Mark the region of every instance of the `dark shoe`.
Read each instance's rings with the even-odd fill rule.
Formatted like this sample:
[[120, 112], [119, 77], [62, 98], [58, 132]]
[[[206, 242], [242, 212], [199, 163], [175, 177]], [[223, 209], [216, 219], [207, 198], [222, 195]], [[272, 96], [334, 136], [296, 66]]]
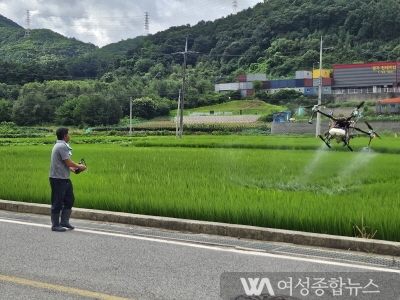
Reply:
[[70, 216], [72, 211], [68, 209], [63, 209], [61, 213], [61, 220], [60, 224], [63, 228], [64, 227], [71, 229], [73, 229], [76, 228], [69, 223]]
[[61, 226], [60, 227], [59, 218], [59, 214], [53, 214], [52, 212], [51, 217], [52, 225], [51, 230], [53, 231], [57, 231], [62, 232], [67, 230]]

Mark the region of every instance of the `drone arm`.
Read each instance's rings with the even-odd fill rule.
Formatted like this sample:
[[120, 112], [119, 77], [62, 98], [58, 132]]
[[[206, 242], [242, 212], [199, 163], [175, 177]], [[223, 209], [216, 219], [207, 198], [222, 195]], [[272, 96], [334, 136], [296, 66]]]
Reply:
[[328, 114], [325, 113], [319, 110], [316, 111], [323, 115], [335, 121], [336, 121], [336, 117], [335, 119], [332, 115]]
[[380, 140], [381, 138], [377, 133], [373, 131], [367, 132], [358, 128], [354, 127], [354, 129], [363, 133], [369, 136], [370, 138], [368, 145], [369, 148], [371, 141], [375, 136], [379, 138]]
[[309, 120], [309, 123], [312, 124], [312, 120], [314, 116], [315, 113], [319, 113], [335, 121], [336, 121], [336, 117], [335, 119], [332, 115], [328, 114], [327, 114], [323, 112], [318, 109], [314, 109], [316, 110], [313, 110], [313, 112]]
[[363, 130], [359, 128], [355, 127], [354, 128], [354, 129], [363, 133], [367, 135], [370, 135], [370, 133]]

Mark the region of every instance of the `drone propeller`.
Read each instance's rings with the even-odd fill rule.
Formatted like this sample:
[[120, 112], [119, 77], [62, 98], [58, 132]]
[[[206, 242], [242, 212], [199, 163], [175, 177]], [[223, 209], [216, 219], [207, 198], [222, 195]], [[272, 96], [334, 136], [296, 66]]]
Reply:
[[312, 108], [322, 106], [322, 104], [318, 104], [314, 105], [306, 106], [303, 108], [309, 109], [307, 108]]
[[363, 101], [357, 106], [357, 110], [358, 110], [364, 105], [365, 101]]
[[374, 131], [372, 127], [369, 123], [365, 121], [365, 122], [367, 126], [370, 130], [368, 132], [358, 128], [354, 127], [355, 130], [356, 128], [356, 130], [361, 132], [369, 136], [370, 138], [370, 140], [369, 140], [367, 148], [369, 148], [371, 142], [373, 138], [378, 137], [380, 139], [382, 138]]
[[350, 117], [347, 118], [348, 121], [355, 117], [358, 117], [359, 115], [359, 109], [364, 105], [365, 101], [362, 101], [352, 112], [350, 116]]
[[314, 105], [312, 109], [312, 113], [310, 118], [308, 122], [309, 124], [313, 124], [312, 121], [313, 118], [316, 112], [319, 111], [319, 106], [323, 105], [321, 104], [317, 105]]
[[380, 139], [382, 138], [374, 131], [372, 127], [369, 123], [365, 121], [365, 122], [367, 126], [370, 130], [370, 135], [372, 133], [373, 134], [379, 138]]
[[370, 130], [373, 130], [372, 126], [366, 121], [365, 122], [367, 126]]
[[309, 124], [313, 124], [312, 121], [313, 118], [316, 112], [318, 112], [330, 118], [333, 118], [333, 110], [328, 114], [322, 113], [324, 112], [319, 111], [319, 107], [322, 106], [323, 106], [328, 103], [331, 103], [329, 102], [324, 102], [326, 103], [317, 104], [312, 106], [304, 107], [307, 108], [312, 108], [312, 114], [308, 122]]
[[327, 104], [331, 102], [327, 102], [323, 103], [314, 105], [306, 106], [303, 108], [312, 108], [326, 105]]
[[303, 108], [312, 108], [312, 113], [310, 118], [308, 122], [310, 124], [312, 124], [312, 120], [315, 114], [319, 107], [323, 105], [324, 104], [315, 104], [317, 105], [307, 106]]

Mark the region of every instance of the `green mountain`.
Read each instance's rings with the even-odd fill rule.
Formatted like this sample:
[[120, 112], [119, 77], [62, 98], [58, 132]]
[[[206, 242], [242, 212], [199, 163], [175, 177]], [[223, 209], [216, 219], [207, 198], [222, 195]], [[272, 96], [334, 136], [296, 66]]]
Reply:
[[[0, 120], [14, 121], [18, 124], [27, 125], [57, 122], [75, 125], [85, 125], [114, 124], [120, 117], [129, 114], [129, 98], [133, 99], [136, 106], [133, 110], [141, 117], [168, 115], [170, 109], [176, 109], [179, 90], [184, 86], [185, 109], [190, 109], [244, 99], [239, 90], [223, 95], [214, 92], [214, 84], [222, 82], [236, 82], [238, 73], [267, 73], [269, 78], [293, 77], [296, 70], [311, 70], [314, 63], [319, 61], [320, 39], [323, 38], [323, 68], [331, 68], [333, 64], [400, 60], [400, 15], [400, 2], [395, 0], [266, 0], [253, 7], [214, 21], [202, 21], [193, 26], [188, 25], [176, 26], [155, 34], [137, 37], [98, 48], [91, 44], [68, 38], [46, 29], [32, 30], [30, 37], [24, 37], [24, 29], [2, 17], [0, 29]], [[298, 92], [283, 90], [277, 93], [269, 94], [255, 89], [254, 95], [247, 98], [284, 106], [292, 110], [307, 101], [315, 101]], [[188, 49], [185, 74], [183, 70], [185, 44], [187, 39]], [[109, 118], [111, 109], [115, 109], [112, 120]], [[323, 101], [328, 100], [329, 95], [323, 95]]]
[[314, 62], [319, 61], [320, 38], [323, 37], [323, 46], [331, 49], [324, 51], [324, 68], [331, 68], [333, 64], [360, 62], [396, 60], [400, 57], [400, 18], [397, 13], [400, 9], [400, 3], [395, 0], [270, 0], [240, 12], [212, 22], [202, 21], [193, 26], [187, 25], [172, 27], [167, 30], [151, 35], [138, 37], [105, 46], [99, 49], [93, 45], [64, 37], [49, 30], [33, 30], [31, 37], [25, 39], [23, 29], [11, 21], [4, 18], [0, 19], [0, 42], [0, 60], [19, 62], [58, 60], [65, 60], [72, 76], [81, 77], [101, 78], [106, 72], [114, 72], [123, 67], [123, 73], [144, 73], [157, 64], [161, 64], [166, 67], [172, 64], [183, 64], [183, 55], [172, 54], [184, 51], [186, 38], [188, 38], [188, 50], [196, 52], [188, 55], [188, 64], [194, 66], [199, 62], [211, 64], [220, 81], [230, 82], [240, 73], [266, 73], [272, 78], [291, 77], [296, 70], [310, 70]]
[[[202, 21], [193, 26], [187, 25], [172, 27], [167, 30], [143, 37], [139, 37], [109, 45], [95, 51], [100, 61], [105, 62], [103, 58], [117, 57], [117, 64], [114, 60], [113, 68], [130, 67], [132, 72], [146, 72], [156, 65], [161, 64], [166, 67], [172, 64], [183, 64], [183, 55], [172, 54], [184, 51], [186, 37], [188, 41], [188, 50], [193, 52], [188, 55], [188, 64], [194, 66], [200, 63], [209, 63], [213, 69], [208, 79], [213, 81], [224, 82], [236, 81], [238, 73], [267, 73], [269, 78], [293, 77], [296, 70], [311, 70], [314, 62], [319, 61], [320, 38], [323, 37], [324, 56], [324, 68], [332, 68], [333, 64], [384, 61], [394, 61], [400, 58], [400, 18], [397, 13], [400, 9], [400, 3], [395, 0], [277, 0], [270, 0], [240, 12], [212, 22]], [[100, 78], [102, 74], [95, 75]]]
[[274, 77], [282, 77], [294, 75], [295, 70], [310, 70], [314, 62], [319, 61], [320, 38], [323, 37], [323, 46], [331, 49], [324, 51], [324, 67], [330, 68], [333, 64], [359, 62], [397, 60], [400, 56], [400, 39], [398, 35], [400, 28], [400, 18], [397, 12], [400, 8], [399, 2], [394, 0], [287, 0], [270, 0], [238, 13], [212, 22], [200, 22], [196, 25], [175, 27], [142, 39], [141, 44], [128, 50], [127, 56], [135, 60], [145, 57], [166, 62], [171, 59], [170, 53], [184, 51], [184, 39], [188, 37], [188, 50], [199, 52], [188, 57], [190, 65], [205, 60], [218, 63], [219, 73], [225, 76], [246, 72], [257, 73], [267, 73]]
[[92, 44], [79, 41], [74, 38], [67, 38], [59, 34], [47, 29], [39, 29], [31, 30], [31, 34], [27, 37], [25, 37], [25, 29], [13, 22], [0, 15], [0, 60], [22, 63], [26, 63], [33, 60], [39, 62], [43, 62], [61, 60], [67, 60], [72, 58], [95, 50], [97, 47]]
[[0, 27], [7, 27], [22, 28], [21, 26], [9, 19], [1, 15], [0, 16]]

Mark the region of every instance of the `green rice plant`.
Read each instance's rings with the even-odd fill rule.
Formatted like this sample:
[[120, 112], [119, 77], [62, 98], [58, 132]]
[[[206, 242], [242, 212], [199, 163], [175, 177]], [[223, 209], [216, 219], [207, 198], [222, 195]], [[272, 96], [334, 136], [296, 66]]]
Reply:
[[[255, 149], [303, 150], [324, 150], [332, 152], [336, 151], [349, 152], [348, 147], [342, 147], [336, 143], [332, 143], [332, 149], [328, 149], [318, 137], [307, 135], [290, 135], [285, 136], [281, 135], [273, 136], [252, 136], [230, 135], [226, 136], [210, 135], [190, 135], [178, 140], [173, 136], [121, 136], [117, 137], [105, 136], [75, 136], [71, 144], [116, 144], [127, 143], [136, 147], [178, 147], [201, 148], [232, 148]], [[374, 139], [371, 152], [400, 154], [400, 140], [394, 137], [386, 137], [382, 140]], [[15, 145], [34, 145], [53, 144], [55, 141], [54, 137], [41, 138], [5, 139], [0, 138], [0, 146]], [[356, 152], [362, 151], [366, 152], [365, 147], [368, 143], [368, 137], [361, 136], [351, 140], [351, 145]]]
[[[354, 236], [354, 220], [368, 220], [368, 226], [377, 231], [375, 238], [387, 240], [400, 241], [400, 225], [397, 220], [400, 203], [400, 197], [396, 189], [399, 179], [398, 168], [400, 157], [387, 151], [361, 151], [366, 139], [354, 139], [355, 152], [329, 149], [315, 138], [228, 136], [198, 136], [178, 140], [172, 137], [128, 138], [124, 139], [96, 138], [93, 143], [80, 143], [80, 138], [72, 137], [73, 160], [78, 161], [83, 156], [88, 164], [88, 170], [78, 175], [70, 174], [74, 185], [77, 207], [238, 224], [349, 236]], [[43, 203], [50, 203], [50, 188], [47, 180], [52, 143], [38, 143], [30, 146], [16, 143], [11, 146], [2, 146], [0, 160], [3, 167], [0, 171], [0, 198], [10, 200]], [[397, 139], [384, 141], [389, 150], [396, 144]], [[26, 144], [44, 140], [26, 139]]]

